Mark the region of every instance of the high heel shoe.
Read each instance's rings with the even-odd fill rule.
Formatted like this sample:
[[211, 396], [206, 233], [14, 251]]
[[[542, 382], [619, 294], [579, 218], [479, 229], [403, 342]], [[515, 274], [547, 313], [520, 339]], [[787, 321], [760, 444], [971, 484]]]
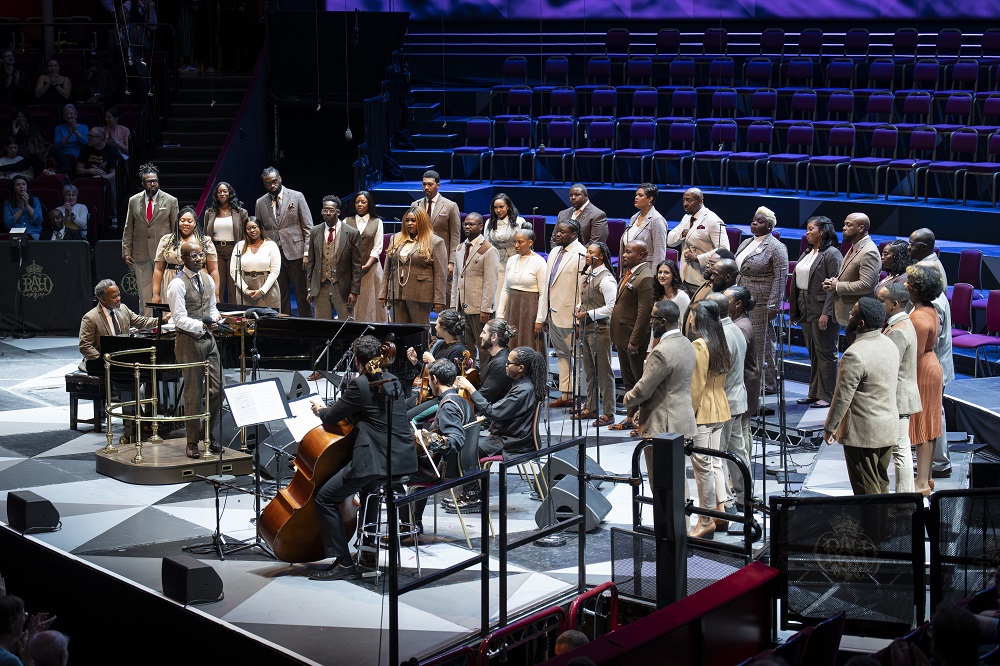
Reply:
[[700, 517], [694, 528], [688, 533], [688, 537], [710, 540], [714, 539], [714, 535], [716, 530], [715, 520], [705, 517]]

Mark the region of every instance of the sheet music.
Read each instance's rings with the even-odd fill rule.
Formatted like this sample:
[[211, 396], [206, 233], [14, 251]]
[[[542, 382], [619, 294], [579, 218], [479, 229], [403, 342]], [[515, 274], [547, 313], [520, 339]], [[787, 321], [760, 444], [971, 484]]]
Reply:
[[318, 399], [317, 394], [313, 393], [312, 394], [288, 403], [292, 416], [283, 420], [286, 426], [296, 442], [300, 442], [305, 436], [310, 431], [317, 426], [322, 424], [322, 420], [312, 412], [311, 405], [314, 399]]
[[287, 400], [283, 389], [277, 377], [266, 380], [224, 387], [224, 392], [232, 413], [236, 427], [243, 427], [272, 421], [283, 420], [291, 416]]

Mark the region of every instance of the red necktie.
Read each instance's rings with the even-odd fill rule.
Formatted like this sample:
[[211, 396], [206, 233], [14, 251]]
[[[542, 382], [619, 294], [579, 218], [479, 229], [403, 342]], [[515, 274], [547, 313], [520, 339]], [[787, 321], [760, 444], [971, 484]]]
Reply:
[[328, 228], [327, 244], [331, 244], [333, 240], [334, 228], [333, 226], [329, 227]]
[[151, 223], [153, 214], [153, 201], [150, 197], [147, 201], [146, 213], [147, 223]]

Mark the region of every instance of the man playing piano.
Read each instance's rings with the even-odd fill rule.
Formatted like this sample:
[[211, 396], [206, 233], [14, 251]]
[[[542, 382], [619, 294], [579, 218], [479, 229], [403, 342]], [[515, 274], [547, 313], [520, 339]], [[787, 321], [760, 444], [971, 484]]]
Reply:
[[81, 370], [86, 371], [85, 360], [98, 360], [101, 355], [100, 336], [110, 336], [127, 335], [131, 327], [148, 328], [156, 325], [158, 319], [137, 314], [121, 303], [120, 289], [112, 279], [103, 279], [95, 286], [94, 293], [99, 302], [97, 306], [85, 314], [82, 320], [79, 335], [79, 348], [84, 358], [80, 365]]

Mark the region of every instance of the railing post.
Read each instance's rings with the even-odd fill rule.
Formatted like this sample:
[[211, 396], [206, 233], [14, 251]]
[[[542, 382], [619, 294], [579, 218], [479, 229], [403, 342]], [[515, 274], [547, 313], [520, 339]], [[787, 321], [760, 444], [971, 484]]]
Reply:
[[686, 482], [685, 469], [684, 436], [673, 433], [667, 433], [653, 437], [653, 464], [650, 473], [652, 483], [656, 553], [656, 592], [657, 608], [662, 608], [685, 597], [687, 590], [687, 520], [685, 512], [684, 486]]

